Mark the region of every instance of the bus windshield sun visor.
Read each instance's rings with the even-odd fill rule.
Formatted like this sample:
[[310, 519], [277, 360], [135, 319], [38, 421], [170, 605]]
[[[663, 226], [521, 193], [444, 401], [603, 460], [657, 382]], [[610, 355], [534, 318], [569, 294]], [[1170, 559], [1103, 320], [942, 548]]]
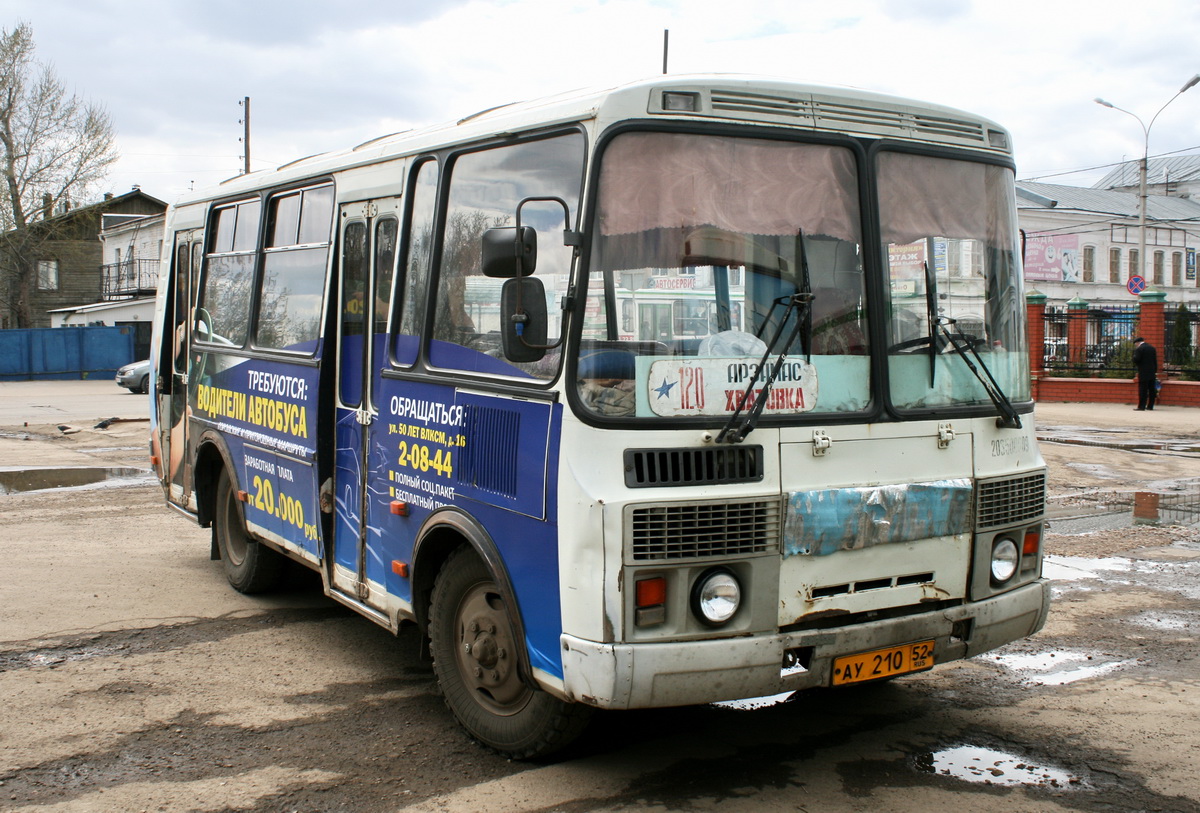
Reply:
[[[1022, 428], [1022, 423], [1011, 402], [998, 385], [990, 370], [977, 351], [976, 346], [980, 340], [961, 333], [953, 332], [949, 327], [956, 325], [957, 319], [942, 316], [937, 318], [936, 324], [949, 344], [963, 360], [973, 375], [977, 378], [1000, 413], [996, 423], [997, 427], [1018, 429]], [[968, 355], [967, 349], [978, 363], [978, 368]]]

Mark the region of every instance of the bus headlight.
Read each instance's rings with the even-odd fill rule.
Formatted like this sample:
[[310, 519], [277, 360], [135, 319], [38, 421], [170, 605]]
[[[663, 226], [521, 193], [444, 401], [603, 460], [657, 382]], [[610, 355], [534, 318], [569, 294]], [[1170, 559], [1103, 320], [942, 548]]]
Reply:
[[691, 605], [693, 612], [700, 621], [709, 626], [719, 626], [725, 624], [736, 614], [741, 602], [741, 591], [740, 584], [732, 572], [723, 568], [715, 568], [705, 572], [695, 581], [691, 594]]
[[1016, 543], [1008, 537], [999, 537], [993, 544], [990, 569], [993, 582], [999, 584], [1006, 582], [1015, 574], [1019, 563], [1019, 553]]

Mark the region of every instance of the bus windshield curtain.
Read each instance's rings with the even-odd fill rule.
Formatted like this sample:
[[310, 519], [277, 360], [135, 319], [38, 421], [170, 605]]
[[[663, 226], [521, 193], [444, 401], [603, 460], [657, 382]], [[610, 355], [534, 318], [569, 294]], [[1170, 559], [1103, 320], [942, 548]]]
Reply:
[[[685, 242], [701, 226], [749, 236], [773, 254], [779, 238], [793, 239], [800, 230], [810, 236], [825, 235], [858, 244], [860, 231], [856, 165], [853, 154], [845, 148], [758, 139], [663, 133], [630, 133], [617, 138], [605, 152], [601, 174], [600, 234], [606, 268], [641, 268], [651, 264], [666, 267], [677, 266], [686, 255]], [[743, 257], [730, 257], [731, 264], [742, 264]]]
[[1015, 194], [1010, 170], [1005, 167], [901, 153], [885, 153], [880, 158], [879, 190], [882, 236], [884, 244], [908, 244], [931, 236], [966, 239], [986, 239], [989, 246], [1013, 251], [1014, 234]]

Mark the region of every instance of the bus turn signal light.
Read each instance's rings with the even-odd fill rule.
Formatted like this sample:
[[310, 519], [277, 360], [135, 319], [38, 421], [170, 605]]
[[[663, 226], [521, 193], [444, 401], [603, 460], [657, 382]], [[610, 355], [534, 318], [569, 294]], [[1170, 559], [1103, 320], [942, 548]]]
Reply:
[[636, 581], [636, 602], [638, 608], [665, 604], [666, 596], [666, 579], [662, 576]]
[[390, 504], [390, 512], [394, 515], [406, 517], [409, 515], [408, 510], [408, 506], [406, 502], [397, 500], [393, 500]]
[[640, 626], [651, 626], [663, 623], [665, 619], [665, 609], [667, 584], [665, 577], [658, 576], [650, 578], [638, 580], [635, 587], [635, 625]]
[[391, 565], [393, 573], [394, 573], [402, 578], [408, 578], [408, 567], [407, 563], [397, 560], [392, 560]]
[[1022, 554], [1026, 556], [1034, 555], [1038, 553], [1040, 538], [1039, 532], [1034, 528], [1026, 532], [1023, 542]]

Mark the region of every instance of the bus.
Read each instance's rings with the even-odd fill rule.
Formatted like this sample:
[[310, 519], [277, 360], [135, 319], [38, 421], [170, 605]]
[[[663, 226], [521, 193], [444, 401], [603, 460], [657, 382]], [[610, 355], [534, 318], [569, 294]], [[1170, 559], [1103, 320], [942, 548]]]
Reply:
[[886, 680], [983, 653], [1041, 629], [1051, 595], [1042, 570], [1046, 468], [1035, 441], [1010, 133], [992, 121], [958, 110], [872, 93], [743, 76], [687, 74], [512, 105], [235, 178], [170, 206], [154, 333], [151, 454], [167, 503], [212, 530], [211, 553], [236, 591], [269, 591], [292, 562], [319, 572], [326, 595], [393, 632], [414, 623], [450, 711], [475, 741], [515, 759], [549, 755], [581, 735], [590, 712], [702, 704]]

